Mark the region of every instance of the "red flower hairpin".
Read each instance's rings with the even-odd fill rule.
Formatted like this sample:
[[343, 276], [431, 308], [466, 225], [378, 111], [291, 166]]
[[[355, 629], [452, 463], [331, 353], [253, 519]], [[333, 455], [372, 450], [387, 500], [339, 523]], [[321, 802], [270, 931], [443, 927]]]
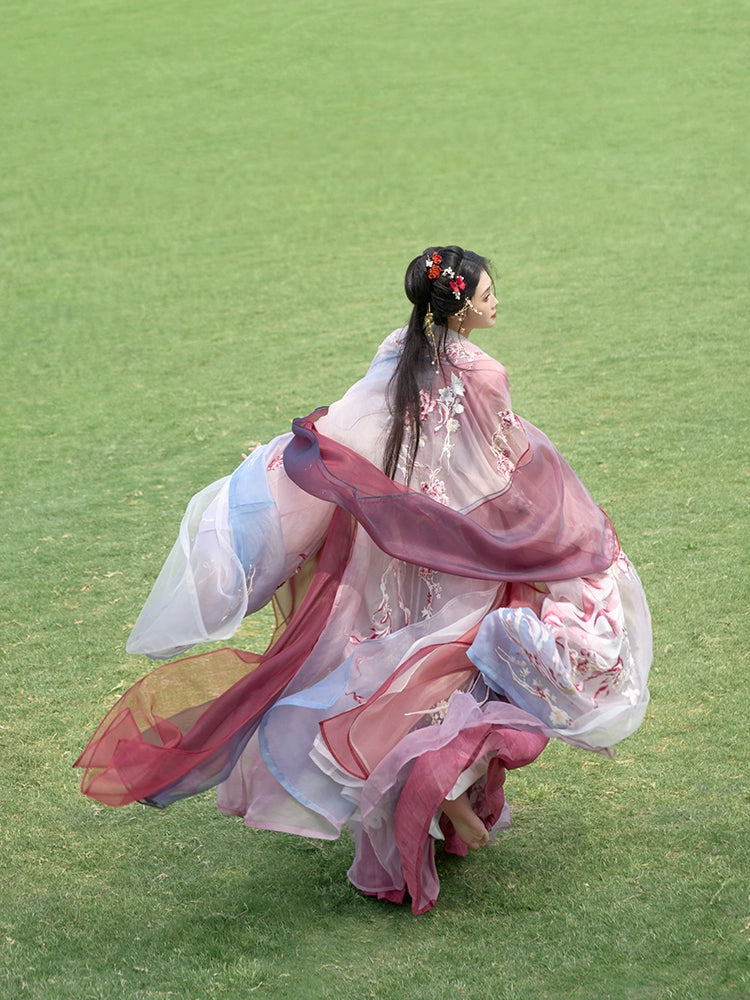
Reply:
[[429, 279], [439, 278], [442, 272], [440, 266], [442, 262], [442, 257], [437, 253], [433, 253], [426, 261], [426, 265]]
[[465, 281], [462, 275], [458, 275], [449, 267], [442, 271], [443, 276], [447, 276], [451, 279], [449, 284], [455, 298], [460, 300], [461, 293], [465, 288]]
[[460, 299], [461, 293], [465, 288], [465, 282], [463, 276], [457, 275], [455, 279], [450, 282], [450, 286], [456, 299]]
[[425, 263], [427, 270], [428, 278], [433, 280], [442, 276], [451, 279], [449, 284], [455, 298], [460, 300], [461, 294], [465, 289], [465, 281], [462, 275], [456, 275], [452, 268], [448, 267], [441, 269], [442, 259], [441, 255], [436, 252], [426, 259]]

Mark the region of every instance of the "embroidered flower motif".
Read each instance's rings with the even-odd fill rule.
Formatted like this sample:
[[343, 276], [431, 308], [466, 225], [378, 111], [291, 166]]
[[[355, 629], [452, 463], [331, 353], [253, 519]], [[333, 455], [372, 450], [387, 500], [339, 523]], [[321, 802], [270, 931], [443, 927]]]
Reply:
[[418, 573], [420, 579], [424, 584], [427, 592], [425, 605], [422, 610], [421, 615], [423, 619], [431, 618], [434, 612], [434, 602], [440, 597], [442, 590], [441, 584], [438, 581], [438, 577], [435, 571], [421, 566]]
[[454, 364], [458, 364], [464, 362], [472, 361], [480, 357], [482, 353], [480, 349], [464, 338], [458, 340], [449, 342], [445, 348], [445, 353], [449, 360]]
[[371, 615], [371, 630], [369, 638], [378, 638], [392, 633], [392, 611], [384, 578], [381, 582], [381, 591], [382, 599], [380, 604]]
[[430, 708], [428, 713], [431, 725], [437, 725], [442, 724], [449, 707], [449, 700], [443, 699]]
[[550, 715], [550, 725], [556, 728], [569, 728], [573, 723], [573, 719], [565, 712], [561, 708], [557, 707], [551, 710]]
[[[422, 716], [425, 720], [425, 725], [438, 725], [442, 723], [450, 706], [451, 697], [436, 703], [425, 709], [419, 709], [405, 713], [405, 717], [411, 717]], [[415, 728], [422, 728], [423, 726], [418, 724]]]
[[419, 419], [421, 424], [431, 412], [436, 408], [438, 404], [429, 391], [421, 389], [419, 393], [420, 407]]
[[497, 469], [505, 480], [510, 479], [515, 469], [513, 462], [507, 456], [502, 456], [497, 461], [496, 465]]
[[510, 410], [498, 411], [499, 423], [493, 435], [491, 442], [491, 450], [496, 460], [497, 469], [505, 478], [509, 478], [515, 470], [514, 452], [511, 441], [511, 435], [519, 433], [523, 434], [523, 427], [518, 417]]
[[283, 454], [278, 454], [268, 463], [267, 468], [267, 472], [272, 472], [277, 470], [283, 467]]
[[[373, 639], [388, 635], [399, 628], [410, 625], [412, 620], [412, 612], [405, 602], [402, 587], [402, 579], [403, 569], [397, 560], [392, 560], [381, 576], [380, 581], [380, 590], [381, 600], [370, 616], [370, 634], [364, 638]], [[402, 617], [399, 622], [397, 613], [394, 624], [394, 598]]]
[[464, 412], [464, 407], [461, 400], [465, 395], [465, 386], [459, 375], [451, 373], [451, 384], [442, 388], [438, 394], [438, 400], [441, 410], [441, 420], [435, 429], [435, 433], [444, 427], [450, 430], [456, 431], [458, 427], [457, 421], [453, 427], [448, 426], [450, 420], [456, 415]]
[[443, 505], [449, 504], [444, 481], [434, 478], [432, 474], [427, 481], [420, 483], [420, 489], [422, 493], [430, 497]]
[[[453, 451], [453, 436], [460, 431], [460, 424], [457, 416], [464, 412], [463, 398], [467, 390], [460, 376], [453, 371], [450, 384], [439, 389], [436, 396], [424, 390], [420, 391], [420, 420], [424, 421], [435, 412], [437, 417], [431, 420], [427, 426], [433, 436], [444, 433], [444, 437], [437, 464], [433, 466], [425, 464], [415, 463], [415, 471], [418, 470], [421, 478], [420, 489], [423, 494], [446, 506], [450, 506], [450, 502], [442, 476], [443, 464]], [[425, 449], [427, 445], [426, 435], [421, 435], [420, 446]]]

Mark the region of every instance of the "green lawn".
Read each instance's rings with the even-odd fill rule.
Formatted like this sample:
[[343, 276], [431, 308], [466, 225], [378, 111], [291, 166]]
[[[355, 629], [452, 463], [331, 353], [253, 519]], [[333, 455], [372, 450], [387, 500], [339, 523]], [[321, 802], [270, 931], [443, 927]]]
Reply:
[[[130, 0], [7, 0], [0, 10], [0, 552], [0, 995], [33, 1000], [376, 997], [382, 1000], [723, 1000], [750, 996], [750, 797], [748, 793], [748, 353], [748, 0], [477, 0], [472, 4], [350, 0]], [[655, 655], [648, 720], [612, 762], [558, 744], [507, 783], [515, 824], [492, 848], [464, 860], [440, 856], [441, 896], [427, 916], [364, 898], [345, 880], [352, 846], [256, 832], [217, 814], [211, 794], [156, 812], [139, 806], [111, 811], [81, 796], [72, 764], [106, 709], [150, 664], [125, 654], [124, 641], [162, 563], [191, 493], [234, 468], [249, 445], [288, 428], [290, 419], [336, 398], [363, 371], [380, 340], [408, 317], [401, 285], [407, 261], [430, 243], [456, 241], [493, 257], [501, 301], [496, 328], [476, 339], [508, 367], [516, 410], [547, 431], [611, 515], [645, 583], [654, 618]], [[262, 648], [268, 617], [245, 624], [239, 642]]]

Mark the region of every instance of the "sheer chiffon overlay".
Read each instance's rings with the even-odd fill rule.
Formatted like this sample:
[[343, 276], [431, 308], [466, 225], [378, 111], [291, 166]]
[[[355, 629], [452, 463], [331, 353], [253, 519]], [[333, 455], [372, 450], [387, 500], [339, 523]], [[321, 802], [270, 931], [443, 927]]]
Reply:
[[400, 903], [408, 893], [415, 914], [434, 906], [439, 888], [434, 859], [436, 837], [452, 852], [467, 851], [440, 806], [465, 786], [474, 810], [492, 834], [510, 822], [503, 792], [506, 772], [534, 761], [551, 737], [604, 753], [637, 728], [646, 713], [651, 647], [649, 612], [638, 576], [620, 548], [611, 523], [545, 435], [513, 413], [504, 368], [463, 337], [449, 341], [446, 361], [429, 372], [421, 393], [422, 438], [413, 470], [390, 479], [379, 469], [389, 425], [388, 386], [401, 350], [401, 330], [382, 343], [367, 374], [337, 402], [293, 423], [291, 431], [256, 449], [236, 470], [192, 498], [173, 548], [131, 633], [127, 651], [169, 660], [199, 642], [229, 640], [245, 617], [273, 600], [278, 627], [266, 652], [258, 654], [225, 647], [163, 664], [126, 692], [103, 720], [78, 761], [84, 793], [113, 806], [142, 801], [160, 807], [217, 785], [220, 810], [243, 816], [247, 825], [331, 839], [348, 827], [356, 842], [350, 880], [364, 892]]

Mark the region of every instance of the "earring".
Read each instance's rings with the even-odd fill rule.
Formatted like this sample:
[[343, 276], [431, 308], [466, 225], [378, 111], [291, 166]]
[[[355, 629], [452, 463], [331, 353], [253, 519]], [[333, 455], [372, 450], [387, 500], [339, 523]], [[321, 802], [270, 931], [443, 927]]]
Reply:
[[471, 303], [469, 298], [466, 298], [461, 308], [454, 314], [459, 320], [463, 320], [471, 307]]
[[462, 306], [454, 315], [459, 322], [458, 331], [457, 331], [459, 335], [463, 335], [463, 321], [467, 314], [470, 308], [473, 309], [470, 299], [467, 296]]

